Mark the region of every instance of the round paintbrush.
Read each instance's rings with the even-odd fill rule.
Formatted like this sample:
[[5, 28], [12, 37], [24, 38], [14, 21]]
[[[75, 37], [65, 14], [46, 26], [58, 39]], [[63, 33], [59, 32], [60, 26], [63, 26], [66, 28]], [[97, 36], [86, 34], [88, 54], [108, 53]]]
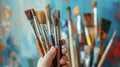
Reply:
[[71, 11], [70, 7], [67, 7], [67, 12], [68, 18], [70, 21], [71, 17]]
[[[58, 53], [57, 54], [56, 59], [57, 57], [57, 67], [61, 67], [59, 63], [61, 56], [62, 56], [61, 49], [60, 36], [60, 11], [56, 9], [53, 9], [52, 12], [52, 21], [54, 26], [54, 30], [55, 36], [54, 35], [55, 39], [55, 45], [57, 48]], [[55, 59], [54, 62], [56, 61]]]
[[94, 1], [94, 3], [93, 1], [91, 5], [93, 9], [94, 8], [97, 6], [97, 1]]
[[48, 30], [49, 34], [48, 32], [49, 38], [49, 44], [51, 45], [55, 45], [55, 43], [53, 35], [53, 25], [51, 20], [51, 16], [50, 5], [48, 3], [45, 7], [45, 11], [47, 20], [47, 24]]
[[76, 6], [73, 11], [73, 13], [76, 17], [77, 16], [80, 14], [80, 10], [78, 6]]
[[80, 63], [80, 66], [83, 66], [84, 64], [85, 57], [84, 59], [85, 54], [84, 47], [85, 43], [83, 31], [81, 30], [83, 30], [82, 25], [80, 13], [80, 10], [78, 6], [77, 6], [73, 9], [73, 13], [76, 18], [77, 24], [77, 30], [79, 39], [78, 39], [79, 41], [80, 42], [76, 44], [81, 46], [79, 47], [77, 47], [77, 51], [78, 49], [77, 54], [79, 54], [81, 55], [78, 55], [78, 59], [81, 59], [77, 61]]
[[[78, 63], [77, 59], [76, 55], [77, 57], [76, 45], [74, 43], [73, 36], [74, 38], [73, 34], [76, 35], [77, 33], [77, 31], [75, 27], [74, 23], [71, 17], [71, 11], [70, 7], [67, 7], [67, 11], [66, 9], [68, 17], [68, 23], [69, 37], [69, 43], [70, 47], [69, 45], [70, 49], [71, 63], [72, 67], [78, 67]], [[76, 57], [76, 58], [75, 59], [75, 57]]]
[[57, 9], [53, 9], [52, 12], [52, 21], [54, 22], [52, 22], [54, 26], [58, 26], [58, 18], [60, 18], [58, 14], [59, 14], [58, 10]]
[[67, 9], [68, 21], [70, 21], [72, 31], [75, 36], [77, 34], [77, 30], [76, 30], [74, 22], [71, 17], [71, 9], [72, 8], [68, 7], [67, 7], [66, 11]]

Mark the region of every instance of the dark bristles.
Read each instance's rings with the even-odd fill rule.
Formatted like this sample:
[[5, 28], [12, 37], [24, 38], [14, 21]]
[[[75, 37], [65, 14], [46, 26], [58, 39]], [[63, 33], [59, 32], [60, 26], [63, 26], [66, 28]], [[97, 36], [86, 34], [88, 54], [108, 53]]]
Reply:
[[110, 24], [111, 26], [111, 21], [107, 19], [102, 18], [101, 21], [101, 30], [102, 30], [107, 33], [109, 32]]
[[68, 6], [66, 10], [72, 11], [71, 10], [71, 8]]
[[27, 17], [28, 20], [32, 20], [33, 18], [33, 16], [31, 10], [29, 9], [30, 10], [26, 10], [25, 13]]
[[94, 17], [93, 13], [87, 13], [83, 15], [83, 17], [84, 25], [88, 27], [94, 27], [94, 23], [93, 23], [94, 21]]
[[36, 16], [35, 11], [34, 9], [31, 9], [32, 14], [35, 16]]
[[68, 14], [68, 19], [71, 19], [71, 11], [70, 7], [66, 7], [68, 8], [66, 9]]

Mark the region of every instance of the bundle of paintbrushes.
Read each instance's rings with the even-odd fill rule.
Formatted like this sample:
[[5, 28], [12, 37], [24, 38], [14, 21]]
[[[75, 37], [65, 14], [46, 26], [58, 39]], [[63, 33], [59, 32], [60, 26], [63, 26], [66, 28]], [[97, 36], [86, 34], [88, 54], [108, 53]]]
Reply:
[[[26, 10], [25, 13], [28, 19], [29, 20], [32, 27], [34, 31], [37, 43], [41, 56], [44, 57], [44, 56], [49, 50], [51, 46], [55, 46], [57, 49], [57, 54], [54, 60], [53, 61], [52, 67], [60, 67], [59, 61], [60, 61], [61, 54], [61, 50], [60, 35], [60, 11], [55, 9], [54, 11], [53, 9], [53, 13], [52, 18], [51, 20], [50, 7], [48, 3], [45, 8], [45, 11], [42, 10], [36, 11], [33, 9]], [[55, 30], [52, 30], [53, 29]]]
[[[116, 34], [116, 32], [115, 30], [110, 41], [108, 44], [108, 45], [104, 51], [107, 36], [111, 23], [109, 20], [102, 18], [100, 23], [97, 22], [97, 3], [95, 0], [92, 5], [93, 11], [93, 13], [85, 13], [81, 16], [80, 12], [80, 8], [77, 6], [74, 8], [73, 13], [76, 19], [76, 26], [71, 16], [71, 8], [69, 7], [67, 7], [67, 12], [68, 18], [66, 26], [67, 28], [67, 33], [65, 33], [66, 35], [67, 48], [68, 54], [70, 58], [70, 63], [71, 67], [101, 67], [107, 53]], [[62, 55], [61, 50], [62, 43], [61, 42], [61, 30], [60, 15], [60, 11], [56, 9], [50, 10], [50, 6], [48, 3], [45, 7], [45, 10], [42, 10], [36, 11], [33, 9], [26, 10], [25, 13], [33, 29], [36, 39], [37, 44], [40, 52], [41, 56], [44, 57], [44, 55], [48, 52], [51, 47], [51, 46], [55, 46], [57, 49], [57, 54], [54, 59], [53, 62], [52, 67], [61, 67], [60, 63], [59, 62]]]

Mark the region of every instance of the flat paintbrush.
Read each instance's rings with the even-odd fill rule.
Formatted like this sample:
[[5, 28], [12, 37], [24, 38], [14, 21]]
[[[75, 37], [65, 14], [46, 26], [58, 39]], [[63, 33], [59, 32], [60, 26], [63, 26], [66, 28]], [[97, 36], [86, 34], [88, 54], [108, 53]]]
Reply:
[[35, 21], [35, 19], [32, 14], [31, 10], [29, 9], [30, 10], [26, 10], [25, 13], [27, 17], [28, 21], [29, 20], [32, 27], [34, 31], [36, 37], [36, 41], [41, 55], [43, 57], [45, 55], [44, 50], [42, 44], [43, 46], [43, 44], [38, 31], [37, 24], [36, 26], [34, 19]]
[[102, 65], [108, 52], [112, 44], [112, 42], [113, 42], [117, 32], [117, 31], [116, 29], [113, 33], [113, 34], [105, 50], [99, 62], [97, 67], [102, 67]]
[[45, 12], [41, 10], [41, 11], [36, 12], [37, 16], [39, 23], [38, 21], [39, 27], [40, 28], [44, 39], [44, 43], [48, 52], [49, 48], [48, 40], [46, 30], [46, 17]]
[[[94, 23], [93, 23], [93, 14], [92, 13], [86, 13], [83, 15], [83, 23], [84, 23], [85, 37], [86, 37], [87, 44], [90, 47], [90, 50], [88, 51], [87, 52], [90, 52], [91, 53], [93, 49], [93, 46], [94, 46], [94, 37], [93, 36], [95, 36], [93, 35], [94, 34]], [[91, 59], [91, 54], [87, 54], [88, 57], [85, 57], [86, 59], [85, 59], [85, 66], [91, 66], [91, 63], [90, 62], [92, 59]], [[86, 52], [86, 51], [85, 51]]]

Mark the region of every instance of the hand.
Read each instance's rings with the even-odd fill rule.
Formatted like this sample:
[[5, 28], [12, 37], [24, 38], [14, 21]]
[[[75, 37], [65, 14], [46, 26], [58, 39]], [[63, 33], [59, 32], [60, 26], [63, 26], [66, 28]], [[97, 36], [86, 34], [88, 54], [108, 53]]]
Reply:
[[[57, 53], [57, 50], [53, 45], [46, 55], [42, 58], [40, 58], [40, 61], [39, 59], [37, 67], [50, 67], [52, 64], [52, 62], [55, 57]], [[63, 67], [70, 67], [70, 65], [71, 64], [67, 63], [69, 59], [67, 55], [65, 54], [67, 53], [66, 49], [62, 49], [62, 55], [63, 53], [61, 60], [60, 58], [60, 63], [62, 66]]]

